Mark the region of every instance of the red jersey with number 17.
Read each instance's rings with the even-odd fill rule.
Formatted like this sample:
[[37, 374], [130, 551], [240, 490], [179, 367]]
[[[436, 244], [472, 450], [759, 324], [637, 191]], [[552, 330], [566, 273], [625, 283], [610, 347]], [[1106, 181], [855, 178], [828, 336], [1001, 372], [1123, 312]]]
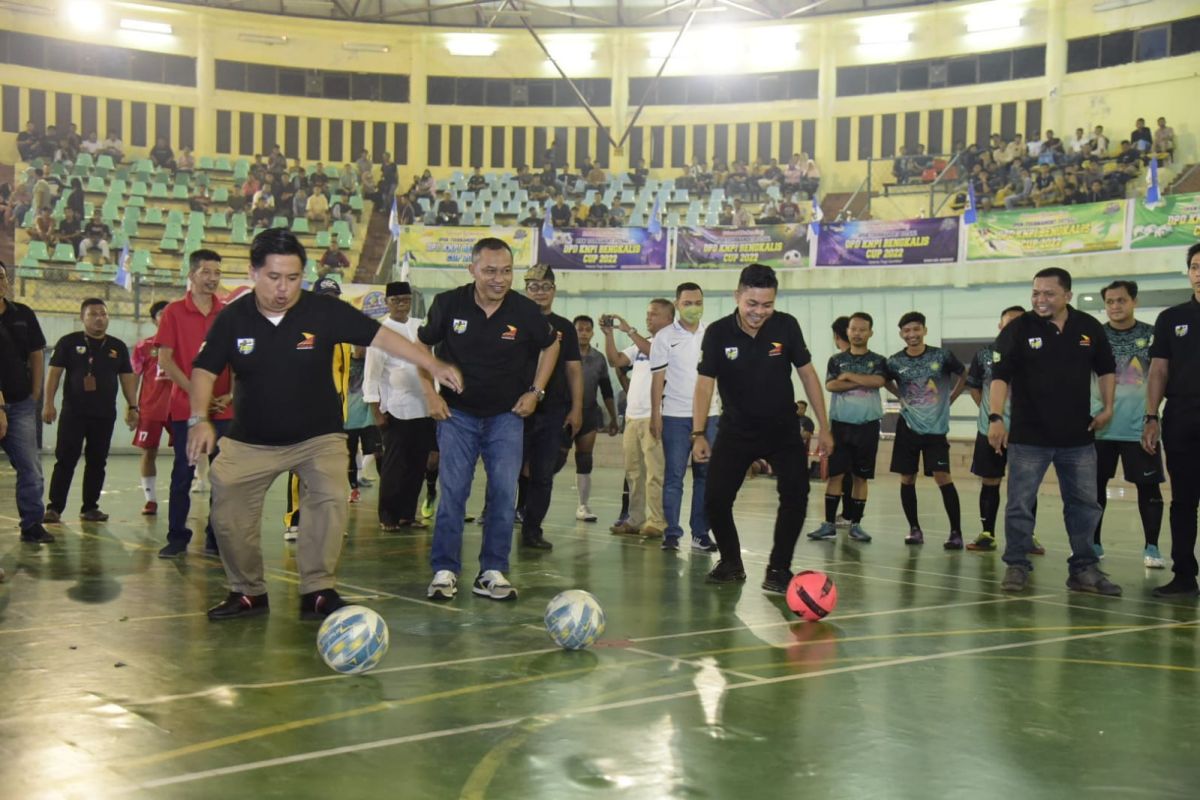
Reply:
[[150, 336], [136, 344], [131, 359], [134, 372], [141, 380], [138, 402], [141, 419], [150, 422], [167, 422], [169, 412], [172, 382], [158, 364], [158, 346], [154, 336]]

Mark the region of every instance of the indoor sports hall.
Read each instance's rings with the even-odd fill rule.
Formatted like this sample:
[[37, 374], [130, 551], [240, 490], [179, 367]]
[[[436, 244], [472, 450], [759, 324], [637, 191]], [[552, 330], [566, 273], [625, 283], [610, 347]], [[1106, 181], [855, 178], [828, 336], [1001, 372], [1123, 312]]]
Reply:
[[[165, 558], [173, 452], [163, 437], [151, 490], [120, 391], [99, 509], [88, 511], [83, 463], [60, 510], [51, 483], [66, 425], [43, 413], [42, 378], [64, 370], [51, 346], [87, 328], [92, 298], [103, 302], [109, 339], [154, 345], [156, 304], [185, 298], [195, 252], [217, 254], [220, 298], [255, 292], [249, 247], [261, 230], [287, 228], [305, 248], [304, 289], [332, 284], [343, 301], [380, 320], [399, 281], [411, 287], [413, 318], [425, 318], [438, 294], [469, 284], [472, 244], [494, 236], [512, 247], [513, 292], [523, 294], [529, 267], [551, 266], [556, 315], [595, 321], [592, 349], [604, 356], [607, 319], [618, 350], [636, 344], [621, 325], [645, 331], [648, 304], [692, 283], [703, 289], [706, 325], [733, 314], [741, 269], [764, 263], [778, 275], [777, 310], [795, 316], [823, 386], [837, 318], [865, 311], [874, 321], [868, 349], [885, 357], [906, 349], [900, 318], [921, 311], [928, 343], [967, 365], [996, 339], [1006, 308], [1030, 305], [1035, 272], [1061, 266], [1073, 277], [1071, 308], [1105, 324], [1114, 281], [1132, 281], [1140, 323], [1200, 296], [1188, 250], [1200, 237], [1200, 0], [163, 0], [0, 0], [0, 318], [24, 306], [47, 342], [27, 395], [45, 489], [36, 500], [53, 541], [28, 539], [28, 465], [19, 470], [13, 374], [0, 368], [9, 458], [0, 462], [0, 798], [395, 796], [405, 798], [758, 798], [789, 794], [837, 798], [1196, 797], [1200, 610], [1194, 595], [1154, 596], [1173, 574], [1172, 480], [1163, 481], [1153, 544], [1139, 484], [1119, 469], [1107, 485], [1098, 568], [1123, 590], [1119, 597], [1069, 590], [1063, 483], [1051, 469], [1036, 496], [1036, 553], [1024, 592], [1003, 590], [1007, 481], [987, 531], [972, 449], [989, 424], [967, 389], [948, 401], [949, 464], [962, 530], [952, 531], [946, 490], [921, 473], [912, 496], [889, 467], [905, 408], [885, 390], [877, 459], [862, 522], [871, 539], [806, 536], [828, 517], [829, 458], [810, 440], [808, 509], [790, 569], [824, 572], [837, 591], [809, 622], [761, 585], [774, 538], [778, 480], [764, 461], [750, 469], [734, 504], [746, 581], [708, 583], [718, 554], [624, 526], [626, 398], [618, 369], [605, 368], [618, 419], [599, 409], [593, 473], [565, 454], [542, 529], [552, 549], [524, 547], [518, 521], [507, 575], [520, 597], [501, 603], [472, 593], [487, 479], [478, 468], [467, 507], [459, 594], [447, 602], [428, 597], [437, 500], [423, 485], [416, 524], [381, 526], [377, 466], [350, 458], [349, 514], [336, 577], [343, 600], [376, 611], [389, 630], [387, 651], [369, 671], [342, 675], [323, 662], [316, 621], [298, 614], [305, 525], [283, 519], [292, 499], [285, 474], [268, 490], [260, 530], [271, 613], [215, 622], [205, 613], [230, 590], [222, 560], [203, 543], [213, 485], [202, 469], [191, 488], [187, 552]], [[573, 588], [591, 593], [605, 616], [588, 647], [565, 650], [547, 635], [547, 603]], [[694, 492], [684, 479], [682, 527]]]

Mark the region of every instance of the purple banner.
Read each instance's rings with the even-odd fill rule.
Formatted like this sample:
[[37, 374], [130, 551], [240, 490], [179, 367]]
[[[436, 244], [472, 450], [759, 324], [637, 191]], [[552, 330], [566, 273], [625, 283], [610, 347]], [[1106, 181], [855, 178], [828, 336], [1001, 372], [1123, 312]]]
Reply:
[[549, 242], [539, 236], [537, 263], [547, 264], [555, 269], [594, 270], [665, 270], [667, 265], [667, 237], [665, 229], [653, 234], [643, 227], [621, 227], [617, 228], [562, 228], [554, 230], [553, 239]]
[[883, 220], [865, 220], [822, 224], [818, 241], [815, 267], [843, 267], [929, 264], [955, 262], [958, 256], [959, 234], [959, 219], [955, 217], [891, 221]]

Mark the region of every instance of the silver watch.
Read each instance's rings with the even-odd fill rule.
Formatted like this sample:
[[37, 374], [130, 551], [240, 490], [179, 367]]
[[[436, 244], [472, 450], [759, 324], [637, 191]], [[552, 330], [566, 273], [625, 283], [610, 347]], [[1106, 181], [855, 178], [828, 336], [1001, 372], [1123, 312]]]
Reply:
[[208, 418], [201, 415], [193, 415], [188, 418], [187, 423], [187, 428], [190, 429], [203, 422], [207, 422]]

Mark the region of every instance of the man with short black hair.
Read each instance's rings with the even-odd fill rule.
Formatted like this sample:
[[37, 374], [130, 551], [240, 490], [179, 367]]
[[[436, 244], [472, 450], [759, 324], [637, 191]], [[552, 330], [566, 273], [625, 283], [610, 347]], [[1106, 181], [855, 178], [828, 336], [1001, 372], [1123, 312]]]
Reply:
[[1154, 341], [1150, 349], [1151, 365], [1148, 379], [1142, 445], [1149, 454], [1157, 451], [1160, 432], [1158, 410], [1164, 396], [1168, 399], [1162, 420], [1161, 435], [1172, 492], [1170, 519], [1174, 579], [1153, 591], [1154, 596], [1164, 598], [1200, 596], [1197, 580], [1198, 567], [1195, 552], [1197, 533], [1197, 514], [1200, 507], [1200, 242], [1189, 246], [1186, 256], [1187, 273], [1194, 294], [1188, 301], [1159, 313], [1154, 329]]
[[[1096, 454], [1092, 433], [1108, 424], [1113, 412], [1115, 360], [1100, 322], [1070, 306], [1072, 280], [1069, 271], [1054, 266], [1037, 272], [1033, 280], [1032, 309], [1003, 328], [994, 345], [988, 440], [995, 451], [1008, 450], [1008, 499], [1005, 518], [1006, 547], [1003, 559], [1008, 566], [1000, 588], [1013, 593], [1027, 589], [1032, 565], [1027, 556], [1031, 548], [1038, 490], [1047, 469], [1054, 463], [1064, 506], [1064, 518], [1071, 547], [1067, 587], [1073, 591], [1119, 596], [1122, 589], [1100, 571], [1092, 540], [1101, 513], [1096, 498]], [[1093, 417], [1090, 396], [1093, 373], [1098, 377], [1103, 409]], [[1012, 405], [1011, 430], [998, 410], [1005, 408], [1011, 387]]]
[[[615, 400], [606, 357], [591, 345], [595, 324], [589, 315], [578, 315], [572, 320], [579, 344], [582, 378], [581, 409], [581, 427], [574, 435], [574, 456], [576, 471], [576, 482], [579, 504], [575, 514], [578, 521], [595, 522], [598, 518], [589, 507], [595, 441], [599, 430], [604, 429], [609, 436], [616, 436], [619, 430]], [[606, 426], [601, 405], [597, 402], [597, 394], [602, 401], [608, 418]]]
[[[762, 585], [765, 591], [783, 594], [793, 576], [790, 569], [794, 548], [804, 522], [808, 495], [806, 459], [801, 427], [796, 413], [791, 373], [794, 367], [817, 416], [821, 449], [828, 454], [833, 450], [822, 390], [798, 322], [789, 314], [774, 311], [778, 281], [772, 268], [756, 263], [742, 269], [735, 294], [736, 312], [715, 322], [705, 330], [695, 385], [691, 437], [694, 462], [709, 465], [710, 479], [705, 489], [705, 506], [720, 552], [720, 560], [707, 576], [707, 582], [724, 583], [746, 580], [733, 505], [749, 468], [759, 458], [767, 460], [776, 476], [779, 504], [774, 529], [774, 541]], [[715, 389], [721, 394], [723, 408], [715, 443], [709, 448], [707, 412]]]
[[[131, 357], [132, 367], [139, 380], [138, 399], [139, 416], [138, 425], [134, 433], [133, 445], [142, 450], [140, 465], [141, 484], [146, 501], [141, 514], [149, 516], [157, 514], [156, 461], [163, 431], [167, 429], [172, 385], [170, 378], [159, 365], [158, 357], [157, 330], [163, 311], [169, 305], [168, 301], [160, 300], [152, 305], [149, 312], [151, 320], [155, 325], [155, 332], [135, 344]], [[168, 432], [169, 445], [171, 440]]]

